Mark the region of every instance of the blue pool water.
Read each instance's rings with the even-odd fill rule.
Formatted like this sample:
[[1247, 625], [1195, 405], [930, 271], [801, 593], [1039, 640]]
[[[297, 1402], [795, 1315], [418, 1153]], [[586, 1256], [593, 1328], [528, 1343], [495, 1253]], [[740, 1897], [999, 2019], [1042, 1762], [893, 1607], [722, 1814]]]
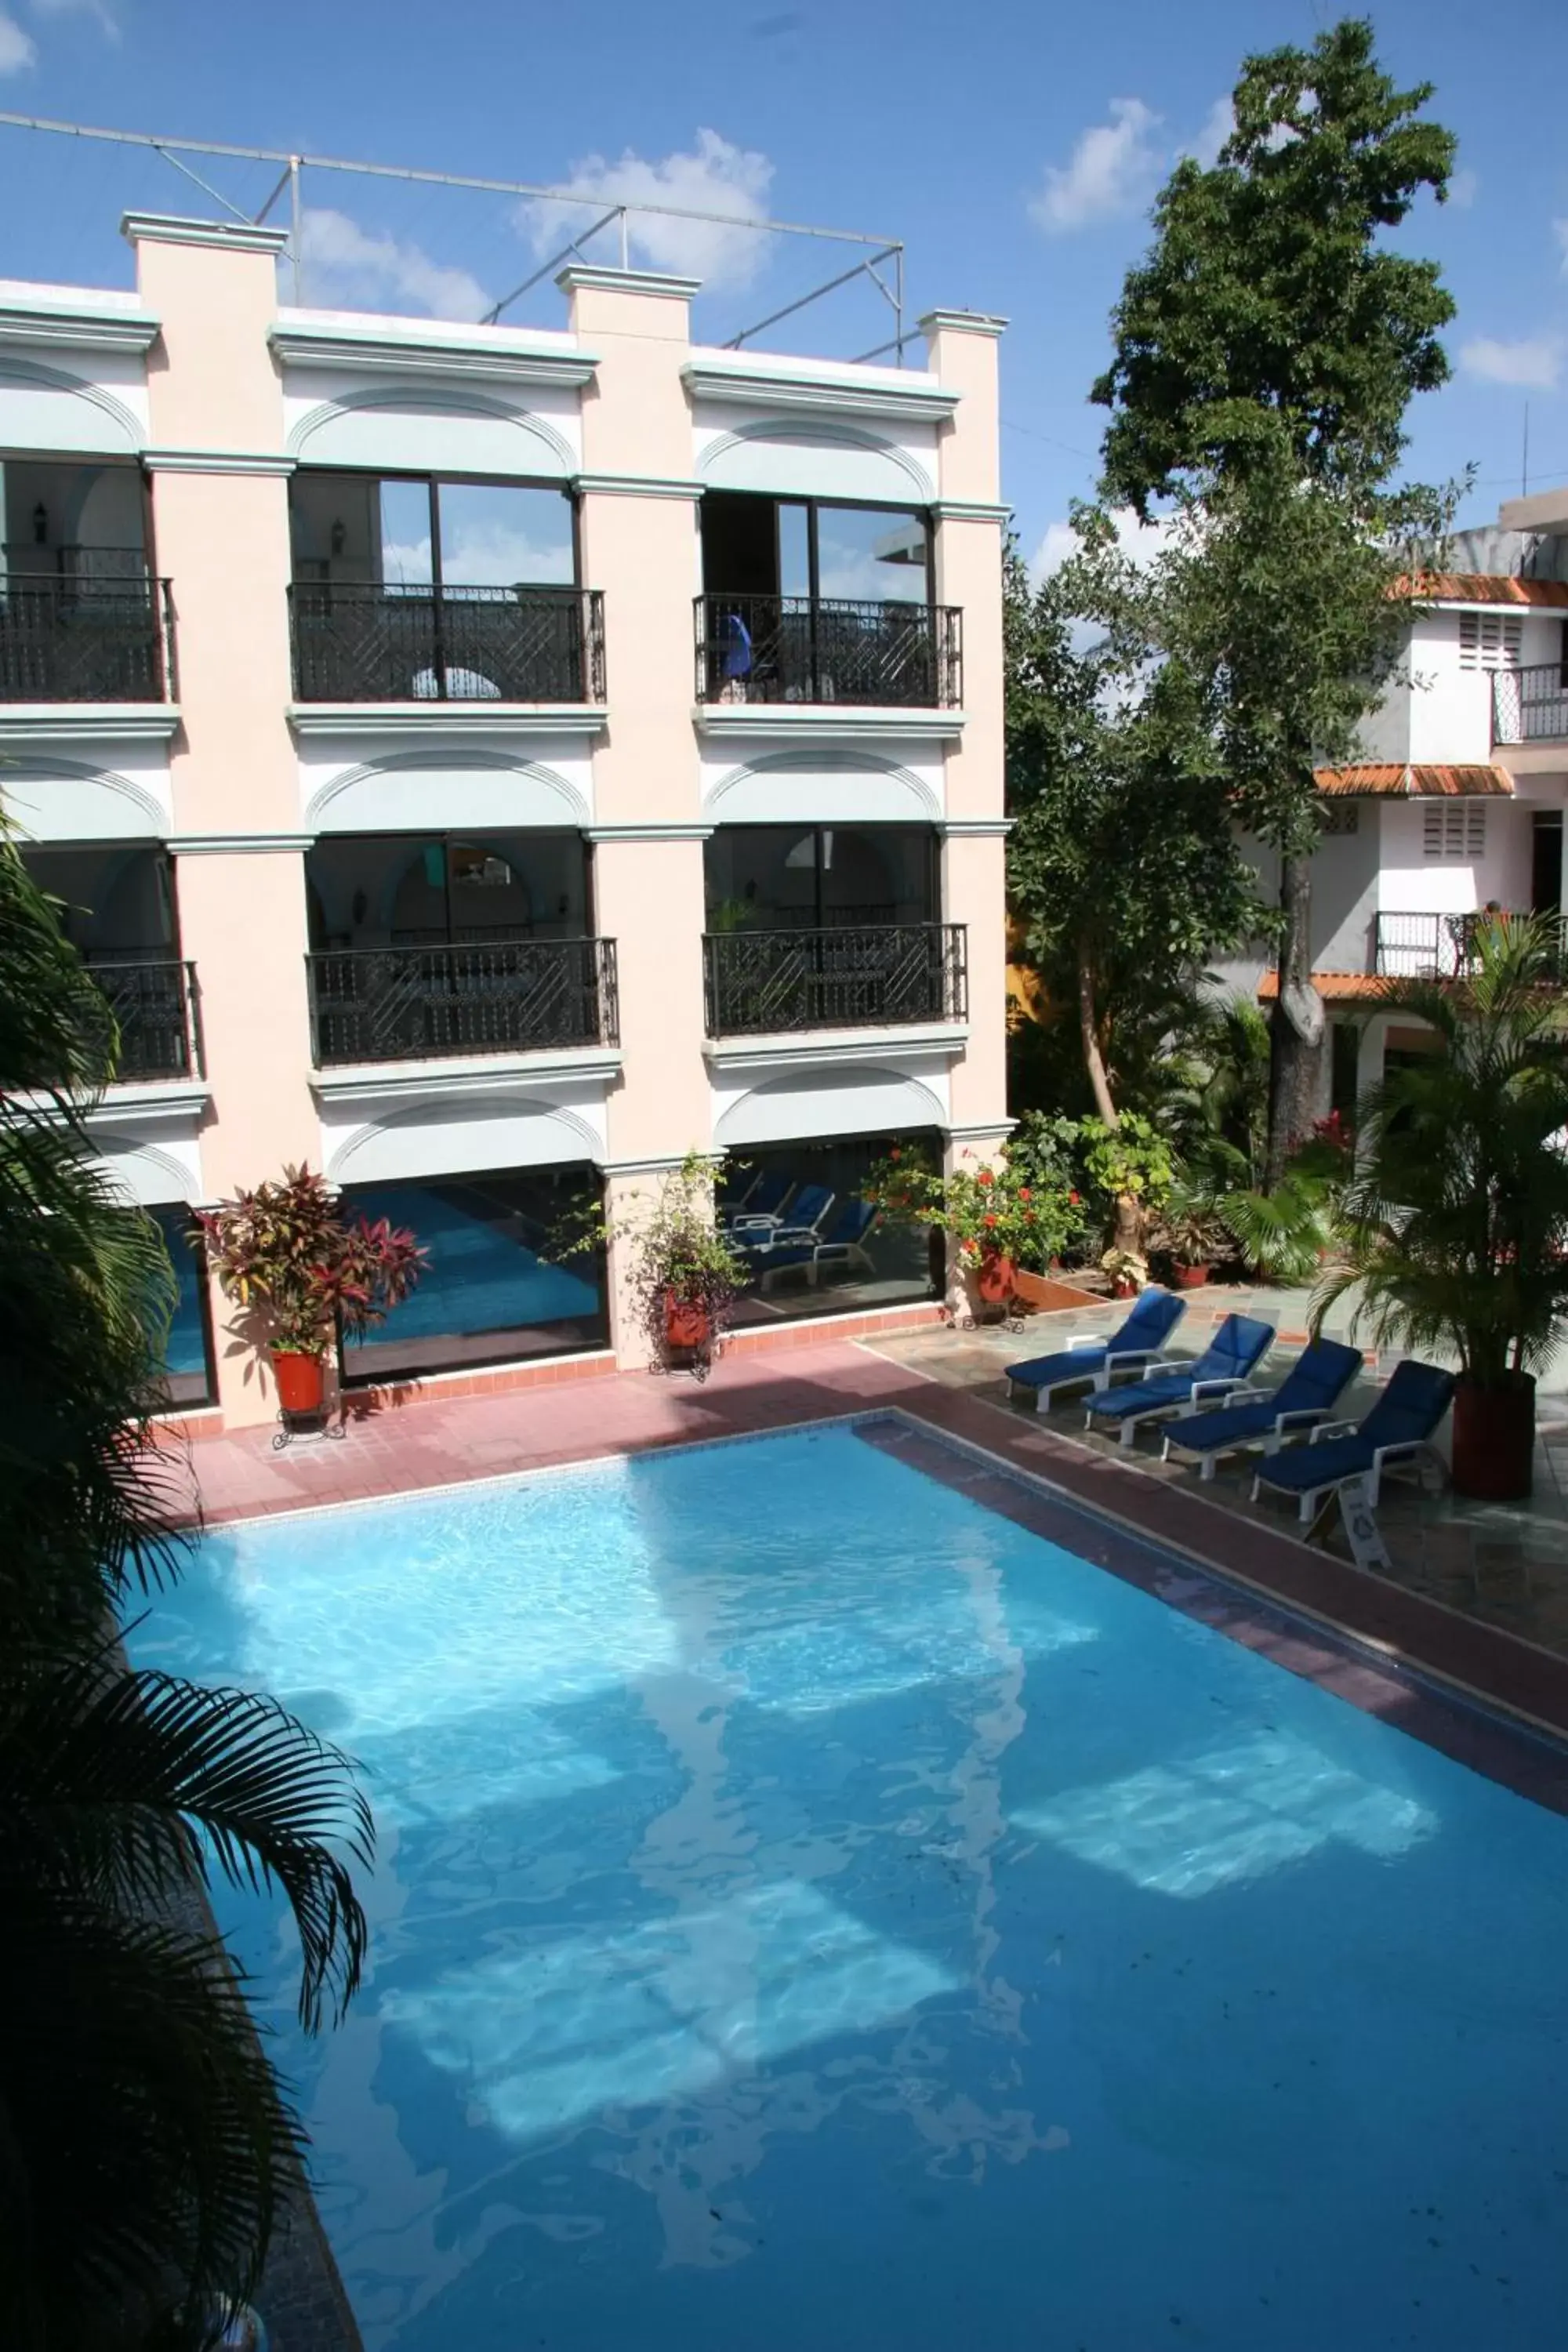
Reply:
[[449, 1334], [465, 1334], [597, 1316], [599, 1305], [597, 1287], [570, 1266], [546, 1263], [524, 1244], [429, 1187], [365, 1186], [354, 1194], [353, 1207], [372, 1219], [386, 1216], [396, 1225], [411, 1228], [429, 1255], [418, 1286], [371, 1335], [376, 1344]]
[[135, 1642], [142, 1659], [268, 1686], [363, 1760], [380, 1829], [371, 1978], [343, 2030], [306, 2044], [293, 2028], [289, 1936], [273, 1907], [223, 1894], [224, 1923], [258, 1979], [312, 2126], [322, 2212], [370, 2352], [986, 2348], [986, 2352], [1557, 2352], [1568, 2306], [1568, 1823], [911, 1467], [855, 1430], [837, 1427], [220, 1532]]

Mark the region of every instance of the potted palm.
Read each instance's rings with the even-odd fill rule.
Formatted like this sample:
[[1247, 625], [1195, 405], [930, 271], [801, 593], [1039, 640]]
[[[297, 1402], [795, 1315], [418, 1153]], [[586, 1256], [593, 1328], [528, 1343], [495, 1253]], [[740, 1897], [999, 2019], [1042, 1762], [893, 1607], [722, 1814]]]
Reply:
[[1173, 1288], [1198, 1287], [1211, 1280], [1215, 1264], [1229, 1247], [1229, 1236], [1211, 1198], [1202, 1189], [1175, 1183], [1150, 1236], [1150, 1255], [1162, 1260]]
[[411, 1232], [363, 1217], [344, 1218], [337, 1197], [321, 1176], [301, 1166], [200, 1214], [201, 1238], [225, 1296], [257, 1319], [258, 1339], [271, 1359], [279, 1405], [287, 1413], [310, 1414], [321, 1411], [324, 1391], [323, 1362], [342, 1328], [357, 1337], [377, 1323], [413, 1289], [426, 1258]]
[[1337, 1237], [1344, 1261], [1325, 1278], [1313, 1303], [1316, 1322], [1347, 1291], [1357, 1296], [1352, 1332], [1365, 1325], [1378, 1341], [1458, 1360], [1451, 1466], [1457, 1493], [1488, 1500], [1521, 1499], [1531, 1493], [1534, 1432], [1534, 1371], [1568, 1333], [1568, 1053], [1557, 967], [1557, 926], [1533, 919], [1502, 917], [1476, 930], [1472, 967], [1459, 982], [1407, 981], [1386, 983], [1382, 1002], [1430, 1029], [1435, 1050], [1391, 1072], [1363, 1102], [1357, 1167], [1337, 1207]]

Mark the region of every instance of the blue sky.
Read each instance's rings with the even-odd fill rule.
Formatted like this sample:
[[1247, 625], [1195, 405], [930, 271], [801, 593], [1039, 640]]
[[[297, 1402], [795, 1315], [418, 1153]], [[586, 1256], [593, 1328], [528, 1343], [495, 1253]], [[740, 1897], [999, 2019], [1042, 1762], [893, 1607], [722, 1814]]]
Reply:
[[[1004, 312], [1004, 483], [1030, 550], [1093, 483], [1101, 420], [1084, 396], [1107, 352], [1106, 320], [1126, 267], [1145, 244], [1148, 197], [1179, 149], [1204, 146], [1244, 50], [1311, 37], [1332, 0], [1127, 0], [1102, 11], [1034, 0], [911, 0], [864, 9], [817, 0], [612, 0], [553, 11], [511, 0], [273, 0], [263, 9], [197, 0], [0, 0], [0, 108], [58, 119], [626, 194], [885, 234], [905, 240], [911, 310], [940, 302]], [[1402, 79], [1436, 82], [1435, 110], [1460, 134], [1459, 202], [1420, 210], [1408, 241], [1439, 258], [1458, 303], [1452, 384], [1415, 406], [1411, 466], [1433, 478], [1475, 464], [1480, 478], [1461, 519], [1481, 521], [1519, 488], [1527, 401], [1532, 487], [1568, 478], [1568, 153], [1555, 124], [1568, 75], [1568, 5], [1524, 0], [1489, 16], [1471, 0], [1388, 0], [1373, 12], [1384, 62]], [[504, 293], [587, 218], [496, 198], [325, 173], [307, 178], [312, 299], [468, 315]], [[8, 275], [123, 284], [130, 264], [115, 226], [126, 205], [211, 212], [210, 200], [155, 155], [6, 130], [0, 136]], [[668, 223], [647, 226], [638, 257], [706, 277], [697, 331], [719, 341], [847, 265], [852, 249]], [[889, 314], [863, 281], [763, 339], [776, 346], [855, 356], [889, 333]], [[189, 160], [234, 202], [254, 212], [275, 175], [263, 166]], [[548, 281], [510, 317], [559, 324], [559, 299]]]

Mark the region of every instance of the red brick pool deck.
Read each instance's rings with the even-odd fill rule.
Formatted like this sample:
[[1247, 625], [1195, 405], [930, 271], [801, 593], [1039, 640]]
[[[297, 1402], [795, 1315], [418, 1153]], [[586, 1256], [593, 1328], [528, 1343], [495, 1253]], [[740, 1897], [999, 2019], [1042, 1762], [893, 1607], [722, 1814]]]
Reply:
[[[1416, 1668], [1568, 1739], [1568, 1661], [1303, 1544], [1288, 1528], [1264, 1528], [1207, 1501], [1196, 1487], [1174, 1486], [976, 1397], [930, 1380], [859, 1342], [798, 1335], [793, 1346], [732, 1352], [702, 1385], [685, 1376], [604, 1373], [492, 1393], [439, 1396], [428, 1391], [349, 1423], [342, 1441], [298, 1443], [275, 1452], [270, 1427], [225, 1434], [187, 1449], [190, 1493], [207, 1524], [352, 1501], [889, 1409], [984, 1452], [999, 1464], [1047, 1480], [1071, 1498], [1214, 1570], [1228, 1580], [1373, 1647], [1392, 1668]], [[1244, 1610], [1226, 1630], [1356, 1701], [1387, 1713], [1388, 1678], [1291, 1628], [1247, 1622]]]

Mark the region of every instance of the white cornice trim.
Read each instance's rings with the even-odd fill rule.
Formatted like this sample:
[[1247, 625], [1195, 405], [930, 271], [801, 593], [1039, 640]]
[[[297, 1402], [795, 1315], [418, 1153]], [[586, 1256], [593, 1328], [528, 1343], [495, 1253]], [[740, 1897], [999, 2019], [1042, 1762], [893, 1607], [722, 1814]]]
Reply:
[[143, 354], [160, 333], [160, 320], [147, 312], [118, 310], [97, 310], [45, 304], [32, 305], [9, 299], [0, 303], [0, 346], [42, 347]]
[[506, 341], [508, 330], [444, 335], [423, 320], [355, 327], [337, 320], [314, 322], [296, 317], [279, 321], [268, 332], [271, 348], [283, 364], [358, 375], [375, 373], [502, 382], [535, 387], [579, 389], [592, 382], [597, 362], [595, 354], [574, 348], [533, 347]]
[[799, 372], [801, 362], [771, 366], [763, 354], [738, 354], [732, 359], [714, 353], [691, 361], [681, 372], [693, 398], [817, 415], [826, 414], [887, 422], [937, 424], [953, 416], [960, 395], [931, 382], [896, 381], [896, 372], [887, 371], [860, 382], [827, 362], [816, 373]]
[[176, 856], [276, 853], [300, 855], [315, 845], [315, 834], [290, 833], [287, 834], [239, 833], [228, 835], [198, 835], [169, 836], [165, 845], [170, 853]]
[[[689, 1154], [678, 1153], [634, 1159], [601, 1159], [595, 1161], [604, 1175], [612, 1177], [661, 1174], [683, 1168]], [[698, 1156], [704, 1158], [722, 1158], [722, 1151], [701, 1150]]]
[[290, 236], [288, 229], [132, 211], [121, 215], [121, 233], [133, 243], [143, 240], [251, 252], [263, 255], [277, 255], [287, 251]]
[[697, 499], [702, 497], [706, 487], [700, 480], [679, 478], [647, 477], [628, 475], [580, 473], [572, 477], [571, 487], [574, 491], [585, 494], [635, 496], [665, 499]]
[[988, 1140], [1008, 1135], [1017, 1125], [1016, 1118], [1004, 1115], [991, 1121], [944, 1125], [942, 1131], [952, 1141]]
[[623, 1057], [619, 1048], [586, 1047], [500, 1055], [319, 1068], [310, 1072], [310, 1086], [321, 1103], [372, 1107], [396, 1100], [440, 1097], [488, 1097], [545, 1081], [591, 1081], [607, 1085], [621, 1072]]
[[382, 737], [402, 739], [439, 734], [472, 736], [589, 736], [603, 730], [608, 715], [604, 705], [565, 704], [524, 705], [489, 700], [431, 700], [404, 702], [290, 705], [287, 716], [296, 734], [302, 738]]
[[1014, 827], [1015, 820], [1003, 817], [947, 817], [937, 820], [938, 829], [949, 837], [1005, 837]]
[[699, 732], [708, 737], [753, 741], [761, 738], [780, 737], [790, 742], [885, 742], [891, 739], [930, 741], [955, 739], [963, 733], [966, 714], [959, 710], [856, 706], [718, 702], [694, 705], [693, 721]]
[[922, 315], [917, 321], [920, 331], [926, 335], [945, 330], [967, 332], [994, 339], [1005, 332], [1010, 322], [1006, 317], [996, 314], [982, 314], [958, 310], [939, 307]]
[[177, 705], [115, 704], [0, 704], [0, 744], [52, 741], [167, 741], [179, 728], [182, 715]]
[[167, 447], [144, 449], [142, 463], [151, 471], [210, 475], [252, 475], [287, 477], [295, 472], [298, 460], [287, 453], [230, 451]]
[[621, 824], [601, 824], [584, 827], [584, 836], [591, 843], [612, 842], [671, 842], [705, 841], [712, 836], [715, 827], [712, 824], [689, 823], [660, 824], [632, 821]]
[[740, 1071], [752, 1067], [769, 1070], [851, 1066], [867, 1063], [900, 1067], [911, 1062], [957, 1058], [964, 1053], [969, 1034], [967, 1022], [935, 1024], [707, 1039], [703, 1055], [716, 1071]]
[[130, 1120], [138, 1128], [174, 1125], [188, 1127], [200, 1118], [211, 1097], [211, 1087], [203, 1080], [184, 1079], [172, 1081], [135, 1081], [112, 1084], [84, 1116], [88, 1129], [123, 1130]]
[[672, 274], [627, 269], [580, 262], [566, 266], [554, 278], [558, 288], [569, 294], [582, 289], [690, 299], [700, 290], [701, 279]]
[[1005, 524], [1010, 520], [1014, 509], [1007, 503], [940, 499], [933, 502], [930, 510], [939, 521], [957, 520]]

